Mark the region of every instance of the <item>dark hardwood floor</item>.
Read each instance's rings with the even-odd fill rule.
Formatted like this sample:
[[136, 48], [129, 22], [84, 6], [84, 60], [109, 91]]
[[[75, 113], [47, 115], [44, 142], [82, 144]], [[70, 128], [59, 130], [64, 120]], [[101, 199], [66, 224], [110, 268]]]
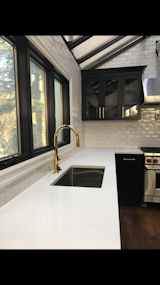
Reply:
[[120, 206], [119, 209], [120, 222], [121, 240], [121, 249], [127, 249], [125, 250], [134, 249], [160, 249], [160, 204], [154, 203], [147, 203], [147, 207], [138, 207]]

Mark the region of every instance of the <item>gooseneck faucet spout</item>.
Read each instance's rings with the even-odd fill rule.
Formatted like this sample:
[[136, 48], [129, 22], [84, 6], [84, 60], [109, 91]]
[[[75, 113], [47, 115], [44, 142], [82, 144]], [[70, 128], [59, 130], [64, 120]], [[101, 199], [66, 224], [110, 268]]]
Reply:
[[54, 135], [54, 145], [55, 149], [54, 158], [54, 173], [59, 173], [59, 166], [58, 161], [62, 159], [59, 159], [58, 157], [58, 146], [57, 141], [58, 133], [62, 130], [67, 128], [71, 129], [74, 133], [75, 134], [77, 147], [80, 147], [79, 136], [77, 131], [70, 125], [63, 125], [59, 127], [56, 131]]

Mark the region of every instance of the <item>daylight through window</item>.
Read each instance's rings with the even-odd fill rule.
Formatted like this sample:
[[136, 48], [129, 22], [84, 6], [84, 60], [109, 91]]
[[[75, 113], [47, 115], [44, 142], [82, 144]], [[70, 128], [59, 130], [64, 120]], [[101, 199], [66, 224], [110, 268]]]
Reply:
[[0, 38], [0, 158], [18, 153], [18, 146], [17, 119], [16, 102], [15, 78], [14, 55], [14, 47], [1, 37]]
[[[28, 40], [25, 36], [1, 35], [0, 38], [0, 171], [7, 168], [15, 165], [37, 156], [54, 150], [54, 135], [57, 128], [64, 124], [70, 124], [70, 111], [69, 88], [69, 82], [53, 64], [45, 57], [43, 53]], [[58, 147], [62, 147], [70, 143], [70, 129], [65, 129], [60, 132], [58, 136]]]
[[40, 148], [46, 146], [47, 144], [47, 138], [46, 117], [46, 106], [45, 85], [45, 74], [44, 70], [31, 61], [30, 62], [30, 66], [31, 86], [31, 94], [32, 114], [32, 118], [33, 138], [33, 145], [34, 149]]
[[[62, 101], [62, 84], [58, 81], [56, 79], [54, 80], [55, 94], [55, 110], [56, 126], [56, 131], [63, 123], [63, 118]], [[62, 142], [63, 140], [63, 131], [60, 131], [58, 137], [58, 142]]]

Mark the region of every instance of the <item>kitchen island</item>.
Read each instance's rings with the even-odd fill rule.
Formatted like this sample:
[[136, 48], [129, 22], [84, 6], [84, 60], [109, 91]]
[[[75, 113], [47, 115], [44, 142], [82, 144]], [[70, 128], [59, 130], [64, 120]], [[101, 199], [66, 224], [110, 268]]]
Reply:
[[[142, 154], [143, 152], [138, 149], [108, 149], [84, 148], [76, 154], [61, 164], [62, 170], [58, 173], [51, 172], [6, 204], [0, 210], [0, 249], [121, 249], [119, 215], [116, 174], [115, 153], [127, 153]], [[85, 187], [59, 186], [51, 186], [51, 184], [65, 172], [71, 166], [82, 166], [86, 167], [91, 166], [104, 167], [105, 169], [101, 188]]]

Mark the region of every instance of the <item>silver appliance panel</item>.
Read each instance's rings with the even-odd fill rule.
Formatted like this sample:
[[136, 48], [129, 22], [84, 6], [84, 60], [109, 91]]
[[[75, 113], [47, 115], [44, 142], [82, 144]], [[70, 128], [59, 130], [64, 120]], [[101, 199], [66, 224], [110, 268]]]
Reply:
[[[144, 190], [144, 202], [151, 202], [160, 203], [160, 168], [155, 169], [151, 168], [153, 169], [148, 168], [147, 170], [148, 165], [146, 165], [145, 168], [145, 173]], [[152, 167], [151, 165], [150, 167]]]
[[[145, 156], [145, 165], [153, 165], [155, 167], [159, 166], [160, 168], [160, 156]], [[157, 162], [154, 162], [155, 159]], [[149, 161], [150, 159], [150, 163]]]
[[160, 158], [160, 153], [144, 153], [145, 158], [146, 156], [149, 157], [158, 157], [159, 156]]
[[144, 96], [144, 104], [160, 104], [160, 77], [158, 78], [144, 78], [142, 81]]

